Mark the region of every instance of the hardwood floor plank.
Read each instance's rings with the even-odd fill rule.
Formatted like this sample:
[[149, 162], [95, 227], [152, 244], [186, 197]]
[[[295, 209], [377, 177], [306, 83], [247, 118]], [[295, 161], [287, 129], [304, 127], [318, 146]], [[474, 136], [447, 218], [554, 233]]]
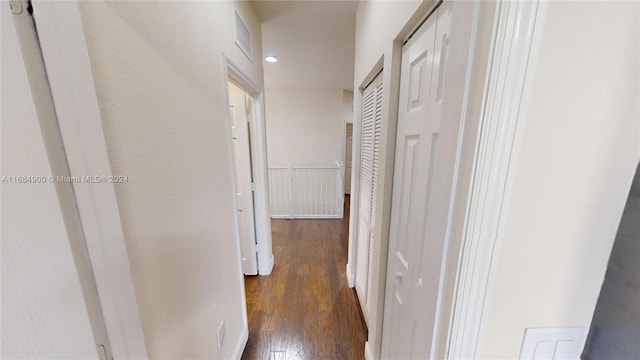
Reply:
[[272, 220], [273, 247], [276, 265], [270, 276], [246, 276], [245, 281], [249, 327], [249, 338], [242, 359], [364, 359], [364, 344], [367, 338], [367, 331], [359, 310], [355, 292], [347, 286], [345, 271], [347, 258], [349, 211], [347, 198], [345, 209], [345, 218], [336, 220]]

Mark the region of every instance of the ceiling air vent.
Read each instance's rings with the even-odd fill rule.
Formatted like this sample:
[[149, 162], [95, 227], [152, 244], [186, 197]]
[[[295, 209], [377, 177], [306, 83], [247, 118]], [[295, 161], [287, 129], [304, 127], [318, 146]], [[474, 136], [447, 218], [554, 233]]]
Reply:
[[252, 62], [251, 45], [251, 35], [247, 27], [240, 16], [236, 11], [235, 14], [235, 42], [238, 46], [245, 54]]

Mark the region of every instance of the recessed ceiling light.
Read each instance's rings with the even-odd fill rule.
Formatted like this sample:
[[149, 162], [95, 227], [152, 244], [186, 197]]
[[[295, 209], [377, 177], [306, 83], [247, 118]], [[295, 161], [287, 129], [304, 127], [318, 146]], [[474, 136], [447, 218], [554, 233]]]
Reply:
[[265, 57], [265, 61], [272, 63], [274, 63], [278, 61], [278, 58], [272, 55], [270, 55]]

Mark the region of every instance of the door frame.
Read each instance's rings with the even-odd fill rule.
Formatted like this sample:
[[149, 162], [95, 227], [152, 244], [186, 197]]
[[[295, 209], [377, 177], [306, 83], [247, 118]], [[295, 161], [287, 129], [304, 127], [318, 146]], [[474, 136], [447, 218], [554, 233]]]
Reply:
[[[491, 292], [494, 265], [498, 260], [519, 152], [529, 99], [532, 89], [547, 4], [541, 0], [519, 3], [502, 0], [493, 5], [493, 14], [487, 14], [491, 9], [485, 8], [484, 19], [478, 17], [482, 11], [475, 7], [473, 24], [474, 32], [470, 45], [469, 63], [466, 70], [466, 86], [471, 81], [482, 84], [482, 90], [465, 89], [460, 137], [465, 136], [457, 151], [466, 151], [472, 156], [457, 158], [456, 171], [457, 179], [451, 201], [455, 203], [450, 211], [438, 295], [438, 313], [436, 319], [431, 357], [448, 359], [475, 358], [483, 338], [485, 306]], [[479, 20], [491, 24], [490, 42], [486, 54], [478, 54], [478, 33], [477, 27]], [[479, 103], [477, 110], [471, 105], [474, 101]]]
[[[87, 175], [99, 175], [112, 174], [102, 124], [86, 40], [77, 1], [63, 2], [33, 2], [35, 23], [57, 117], [60, 135], [63, 140], [70, 176], [80, 178]], [[114, 186], [110, 183], [85, 183], [77, 182], [73, 186], [85, 240], [99, 295], [113, 358], [148, 358], [142, 327]]]
[[[253, 97], [230, 80], [226, 83], [230, 89], [226, 96], [229, 100], [229, 114], [228, 121], [231, 132], [231, 157], [233, 161], [232, 174], [234, 186], [232, 190], [235, 194], [237, 209], [235, 216], [236, 229], [239, 240], [243, 275], [258, 275], [258, 261], [256, 228], [255, 203], [253, 183], [253, 169], [251, 155], [251, 119], [254, 115], [253, 106]], [[247, 112], [247, 99], [251, 99], [251, 113]], [[242, 97], [241, 108], [237, 108], [239, 100], [238, 96]], [[238, 117], [243, 117], [244, 124], [238, 124]], [[250, 249], [245, 249], [245, 241], [252, 245]], [[248, 175], [246, 171], [246, 162], [248, 162]], [[238, 141], [245, 136], [245, 141]], [[245, 226], [250, 226], [246, 229], [241, 228]], [[245, 150], [248, 154], [242, 154]], [[240, 200], [238, 194], [242, 194]], [[248, 190], [246, 186], [248, 180]], [[249, 201], [250, 205], [246, 206]], [[249, 230], [244, 232], [241, 230]]]
[[458, 253], [454, 254], [457, 271], [455, 282], [451, 288], [449, 317], [442, 331], [448, 330], [446, 345], [438, 355], [447, 359], [476, 358], [478, 349], [483, 340], [485, 305], [490, 299], [494, 276], [504, 235], [504, 229], [511, 197], [515, 173], [517, 168], [530, 95], [532, 90], [547, 7], [547, 2], [543, 0], [514, 3], [506, 0], [495, 3], [492, 36], [482, 98], [482, 108], [479, 114], [479, 131], [476, 146], [473, 171], [469, 180], [470, 192], [460, 229], [462, 238]]
[[[485, 53], [479, 53], [476, 34], [470, 46], [470, 62], [464, 76], [472, 81], [475, 88], [465, 95], [462, 116], [475, 124], [461, 128], [460, 135], [466, 138], [460, 145], [466, 156], [456, 165], [458, 178], [454, 196], [455, 205], [450, 214], [442, 266], [444, 272], [438, 291], [438, 311], [434, 343], [434, 357], [448, 359], [473, 358], [482, 339], [484, 307], [492, 284], [492, 268], [498, 258], [504, 224], [525, 121], [528, 100], [532, 89], [536, 62], [547, 4], [541, 0], [523, 3], [511, 3], [505, 0], [492, 4], [482, 4], [484, 10], [475, 9], [472, 26], [476, 28], [481, 21], [487, 28]], [[353, 255], [356, 241], [357, 222], [353, 219], [358, 213], [359, 125], [361, 113], [358, 108], [362, 106], [362, 89], [384, 65], [387, 74], [383, 82], [390, 85], [391, 97], [385, 104], [391, 110], [384, 119], [389, 121], [387, 133], [383, 134], [383, 142], [386, 146], [383, 156], [395, 154], [395, 133], [394, 115], [399, 95], [399, 65], [403, 43], [437, 6], [420, 10], [424, 14], [410, 19], [394, 42], [390, 58], [379, 58], [354, 96], [354, 143], [352, 178], [351, 215], [349, 233], [349, 262], [346, 270], [349, 286], [354, 287], [354, 271], [357, 259]], [[378, 212], [382, 229], [377, 229], [379, 253], [374, 252], [374, 272], [386, 274], [388, 228], [389, 212], [384, 211], [388, 199], [385, 192], [379, 190], [377, 204], [382, 211]], [[376, 319], [369, 327], [369, 338], [365, 345], [365, 357], [369, 360], [380, 356], [380, 319]], [[383, 173], [393, 172], [394, 161], [385, 161]], [[377, 290], [384, 293], [386, 285], [382, 279]], [[385, 178], [378, 183], [380, 188], [390, 181]]]
[[[254, 102], [253, 110], [248, 116], [251, 134], [250, 138], [251, 156], [251, 164], [255, 188], [253, 192], [254, 206], [254, 220], [258, 268], [258, 275], [269, 275], [273, 269], [274, 263], [274, 257], [272, 251], [271, 222], [268, 175], [267, 150], [264, 91], [254, 84], [227, 56], [223, 54], [224, 74], [224, 89], [227, 112], [227, 120], [226, 125], [229, 153], [231, 157], [230, 170], [233, 177], [234, 209], [236, 213], [238, 208], [237, 199], [235, 195], [235, 173], [233, 155], [233, 146], [231, 140], [231, 129], [229, 120], [231, 115], [229, 108], [229, 92], [228, 81], [232, 82], [253, 98]], [[236, 231], [236, 240], [240, 251], [239, 226], [236, 215], [235, 221]]]
[[[442, 106], [442, 120], [456, 121], [457, 140], [451, 178], [451, 191], [448, 201], [449, 208], [446, 219], [446, 229], [444, 234], [438, 283], [433, 329], [430, 358], [444, 358], [444, 351], [449, 327], [447, 313], [451, 308], [447, 305], [452, 301], [447, 290], [455, 281], [457, 258], [452, 255], [459, 244], [460, 239], [455, 237], [454, 227], [460, 225], [454, 221], [460, 210], [464, 210], [470, 189], [468, 185], [470, 171], [464, 171], [473, 167], [475, 146], [479, 120], [468, 113], [469, 99], [474, 79], [472, 75], [483, 67], [474, 64], [476, 43], [478, 28], [479, 3], [458, 3], [445, 1], [437, 4], [404, 41], [400, 47], [401, 51], [415, 32], [419, 31], [432, 16], [437, 16], [442, 6], [451, 6], [452, 16], [449, 36], [452, 44], [447, 51], [450, 54], [457, 54], [457, 60], [445, 68], [445, 77], [448, 83], [444, 88], [443, 98], [451, 99]], [[388, 335], [384, 328], [385, 321], [383, 321], [383, 336], [381, 348], [375, 350], [381, 353], [382, 347], [390, 345], [384, 336]], [[389, 249], [385, 255], [385, 260], [390, 259]], [[385, 298], [385, 310], [382, 316], [386, 316], [387, 304]], [[389, 284], [385, 282], [384, 292]], [[385, 280], [388, 275], [385, 271]], [[387, 238], [392, 234], [387, 233]], [[395, 147], [393, 151], [395, 157]]]

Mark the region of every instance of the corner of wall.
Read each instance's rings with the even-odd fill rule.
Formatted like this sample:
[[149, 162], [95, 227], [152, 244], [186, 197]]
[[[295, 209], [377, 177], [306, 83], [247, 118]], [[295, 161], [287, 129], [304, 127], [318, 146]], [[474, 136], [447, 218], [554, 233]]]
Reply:
[[248, 340], [249, 333], [248, 326], [245, 324], [242, 329], [241, 333], [235, 348], [233, 352], [232, 358], [235, 359], [241, 359], [243, 353]]

